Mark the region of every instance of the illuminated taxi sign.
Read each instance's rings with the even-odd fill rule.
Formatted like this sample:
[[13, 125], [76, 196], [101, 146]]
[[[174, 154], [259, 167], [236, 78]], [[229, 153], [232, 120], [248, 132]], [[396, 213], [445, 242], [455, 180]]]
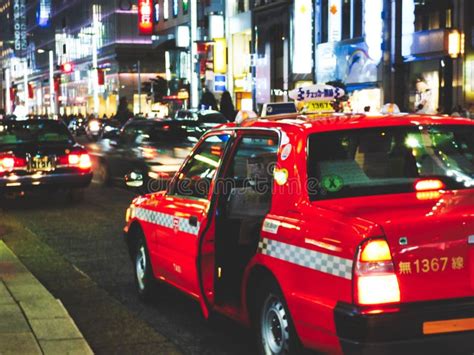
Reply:
[[296, 101], [301, 102], [329, 101], [332, 101], [343, 97], [345, 93], [343, 89], [329, 85], [321, 84], [316, 84], [311, 86], [299, 87], [289, 92], [289, 97]]

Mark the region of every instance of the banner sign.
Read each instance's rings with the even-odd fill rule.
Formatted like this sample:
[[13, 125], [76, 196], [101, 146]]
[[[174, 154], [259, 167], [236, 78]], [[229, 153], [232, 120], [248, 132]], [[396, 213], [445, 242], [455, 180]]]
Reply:
[[27, 28], [26, 19], [26, 6], [25, 4], [26, 0], [14, 0], [13, 5], [13, 14], [14, 36], [14, 48], [16, 52], [23, 51], [27, 49], [27, 35], [26, 26]]
[[139, 35], [153, 35], [153, 5], [152, 0], [138, 0], [138, 17]]

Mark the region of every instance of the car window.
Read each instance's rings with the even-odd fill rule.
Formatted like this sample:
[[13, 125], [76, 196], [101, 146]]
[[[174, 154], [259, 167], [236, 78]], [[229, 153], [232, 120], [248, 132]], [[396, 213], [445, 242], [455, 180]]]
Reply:
[[415, 182], [421, 178], [440, 178], [448, 189], [457, 189], [472, 188], [474, 184], [474, 128], [470, 126], [425, 126], [413, 127], [395, 127], [363, 129], [312, 134], [309, 139], [308, 173], [310, 179], [308, 183], [310, 194], [313, 199], [321, 199], [404, 192], [414, 191]]
[[51, 120], [49, 121], [17, 121], [5, 123], [0, 123], [0, 145], [8, 145], [38, 143], [72, 143], [73, 140], [66, 126], [60, 122]]
[[199, 114], [199, 121], [205, 123], [224, 123], [228, 122], [224, 115], [218, 112], [215, 113]]
[[233, 218], [260, 217], [266, 215], [270, 209], [273, 183], [273, 173], [274, 167], [277, 161], [278, 143], [278, 136], [247, 136], [242, 138], [238, 144], [228, 172], [227, 177], [231, 178], [232, 184], [229, 191], [223, 192], [229, 195], [227, 209], [228, 217]]
[[207, 138], [197, 148], [191, 157], [181, 171], [178, 176], [173, 189], [172, 194], [177, 195], [196, 198], [208, 198], [212, 181], [214, 180], [221, 162], [226, 144], [230, 137], [227, 133], [220, 135], [214, 135]]

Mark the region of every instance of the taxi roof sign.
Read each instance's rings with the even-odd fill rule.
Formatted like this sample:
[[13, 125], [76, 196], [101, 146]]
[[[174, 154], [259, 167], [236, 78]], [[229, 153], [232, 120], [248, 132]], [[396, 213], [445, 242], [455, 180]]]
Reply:
[[299, 87], [289, 92], [289, 97], [294, 100], [300, 102], [309, 102], [326, 101], [330, 101], [341, 98], [346, 94], [342, 88], [336, 87], [330, 85], [322, 84], [315, 84], [315, 85]]

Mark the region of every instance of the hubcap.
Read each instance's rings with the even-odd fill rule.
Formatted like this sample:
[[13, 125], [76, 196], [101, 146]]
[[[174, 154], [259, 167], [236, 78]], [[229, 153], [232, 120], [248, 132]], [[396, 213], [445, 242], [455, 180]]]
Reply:
[[285, 309], [281, 300], [273, 296], [268, 298], [265, 303], [261, 321], [262, 331], [262, 339], [265, 350], [266, 353], [275, 354], [283, 354], [288, 352], [289, 344], [289, 327], [287, 315]]
[[145, 283], [146, 261], [145, 248], [142, 244], [138, 250], [137, 254], [136, 263], [136, 273], [138, 285], [139, 289], [142, 290], [145, 288]]

